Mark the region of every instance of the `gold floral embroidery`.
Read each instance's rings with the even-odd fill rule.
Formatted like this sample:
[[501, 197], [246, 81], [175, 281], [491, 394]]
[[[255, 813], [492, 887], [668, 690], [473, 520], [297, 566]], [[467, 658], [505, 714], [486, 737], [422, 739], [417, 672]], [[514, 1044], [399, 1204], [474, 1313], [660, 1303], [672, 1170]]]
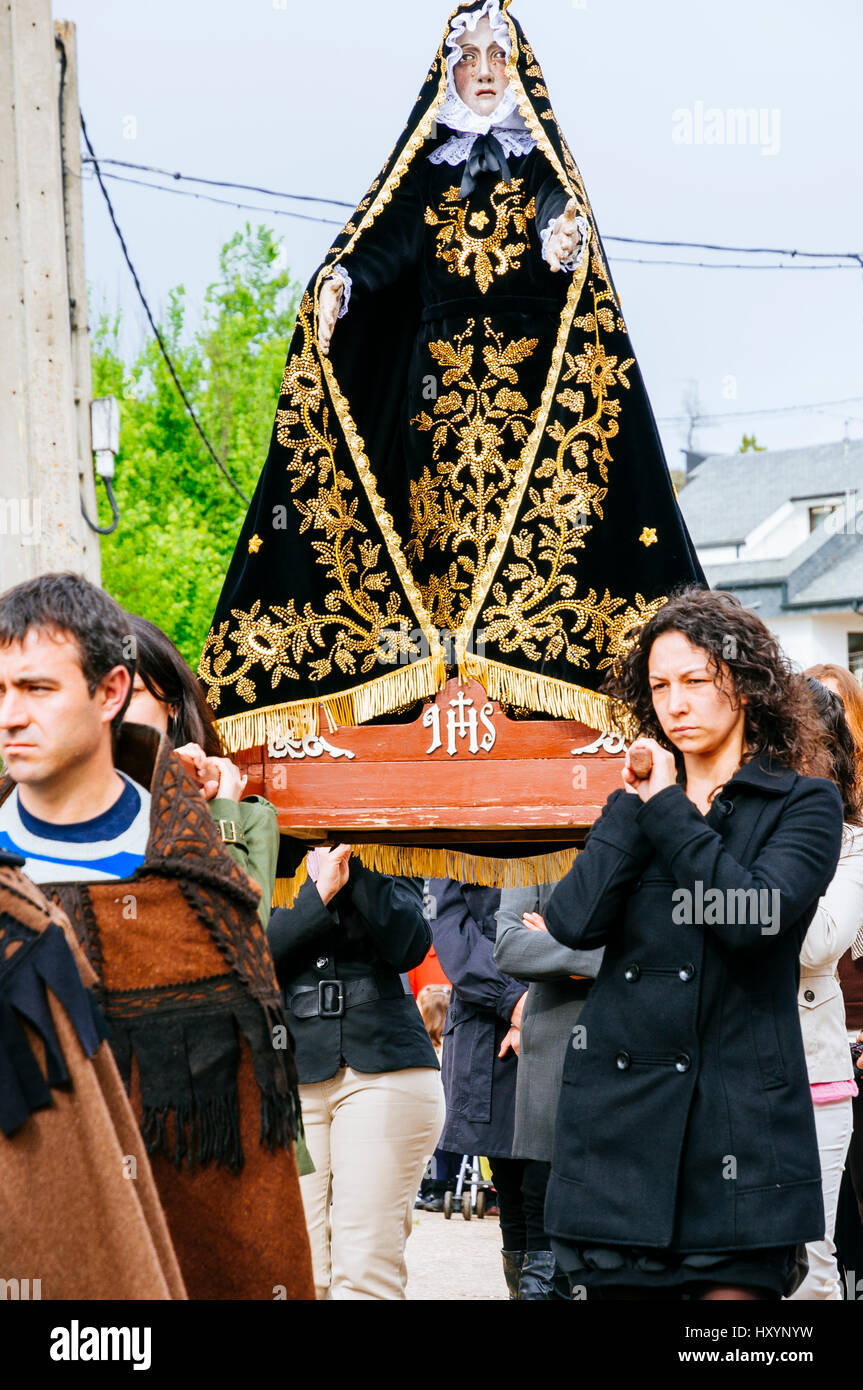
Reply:
[[250, 539], [248, 545], [248, 552], [251, 554], [256, 554], [262, 546], [262, 538], [255, 533]]
[[[419, 591], [437, 626], [453, 629], [460, 620], [476, 576], [481, 573], [498, 533], [504, 508], [521, 453], [536, 416], [518, 387], [519, 377], [516, 366], [532, 355], [539, 341], [535, 338], [522, 338], [505, 343], [503, 333], [494, 331], [490, 318], [483, 319], [484, 341], [481, 357], [485, 371], [474, 369], [474, 318], [452, 342], [434, 341], [428, 345], [433, 359], [443, 367], [442, 385], [453, 388], [437, 398], [432, 417], [423, 411], [410, 422], [420, 431], [434, 430], [432, 450], [436, 473], [426, 467], [410, 488], [411, 537], [405, 552], [414, 559], [423, 560], [426, 549], [438, 548], [455, 557], [445, 576], [434, 577]], [[455, 445], [455, 460], [447, 446]]]
[[469, 225], [476, 230], [482, 231], [490, 220], [484, 210], [472, 214], [469, 220]]
[[[326, 566], [326, 578], [336, 582], [318, 611], [308, 601], [299, 613], [293, 599], [261, 612], [259, 600], [247, 611], [231, 609], [235, 629], [228, 618], [208, 635], [198, 673], [208, 688], [207, 700], [215, 710], [219, 707], [222, 687], [233, 685], [238, 696], [250, 704], [261, 698], [249, 674], [256, 665], [269, 674], [273, 691], [282, 680], [298, 680], [301, 666], [306, 680], [321, 681], [336, 668], [349, 675], [369, 672], [383, 649], [421, 655], [409, 635], [411, 626], [386, 570], [378, 567], [381, 546], [367, 537], [357, 542], [367, 529], [357, 516], [358, 499], [349, 497], [355, 485], [336, 462], [336, 439], [330, 432], [328, 407], [323, 404], [322, 371], [312, 349], [312, 298], [305, 294], [297, 318], [303, 334], [303, 349], [288, 360], [280, 393], [289, 398], [289, 408], [276, 411], [276, 430], [279, 443], [290, 453], [291, 493], [298, 494], [311, 482], [311, 494], [292, 498], [301, 518], [300, 533], [310, 529], [319, 536], [310, 542], [320, 564]], [[232, 652], [225, 639], [235, 644], [235, 666], [231, 669]], [[253, 536], [248, 549], [257, 549], [260, 538]]]
[[[579, 595], [575, 566], [596, 515], [601, 521], [608, 483], [609, 441], [617, 434], [620, 400], [609, 394], [617, 385], [629, 389], [626, 372], [633, 363], [608, 354], [599, 332], [614, 330], [614, 313], [599, 300], [612, 297], [610, 290], [594, 295], [594, 310], [572, 321], [594, 338], [586, 338], [580, 353], [564, 353], [566, 369], [560, 380], [588, 387], [588, 392], [565, 387], [554, 398], [563, 411], [577, 417], [568, 430], [559, 417], [547, 428], [544, 439], [557, 445], [554, 455], [544, 458], [532, 476], [545, 487], [528, 486], [531, 507], [521, 515], [522, 527], [512, 538], [515, 560], [507, 565], [491, 590], [492, 603], [481, 614], [487, 641], [497, 643], [503, 653], [519, 650], [529, 661], [564, 659], [575, 666], [589, 666], [590, 648], [576, 640], [576, 634], [604, 656], [595, 669], [604, 670], [631, 643], [635, 628], [661, 608], [666, 596], [648, 602], [638, 593], [632, 606], [606, 589], [601, 599], [593, 588]], [[598, 468], [599, 483], [586, 476], [591, 462]]]
[[[490, 201], [495, 218], [492, 231], [483, 237], [472, 236], [466, 227], [469, 205], [461, 199], [458, 185], [447, 189], [437, 210], [427, 207], [423, 218], [427, 225], [439, 227], [436, 236], [438, 257], [448, 263], [449, 272], [465, 277], [471, 274], [471, 260], [477, 285], [481, 293], [486, 293], [495, 276], [520, 267], [520, 257], [527, 248], [527, 241], [506, 241], [512, 232], [526, 238], [528, 219], [536, 216], [533, 197], [525, 205], [523, 201], [523, 179], [513, 179], [509, 183], [501, 182], [494, 187]], [[481, 230], [486, 223], [479, 224], [476, 219], [485, 213], [470, 216], [470, 225]]]
[[651, 544], [657, 543], [657, 539], [656, 529], [644, 526], [638, 540], [647, 547]]

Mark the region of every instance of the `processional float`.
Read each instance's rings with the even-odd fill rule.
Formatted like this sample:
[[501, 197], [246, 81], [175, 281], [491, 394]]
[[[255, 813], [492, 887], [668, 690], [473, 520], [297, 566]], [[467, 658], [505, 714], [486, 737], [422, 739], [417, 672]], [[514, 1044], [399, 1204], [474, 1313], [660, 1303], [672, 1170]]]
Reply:
[[[288, 902], [304, 844], [349, 842], [370, 868], [504, 885], [553, 879], [564, 871], [619, 778], [627, 729], [601, 682], [675, 587], [705, 580], [682, 518], [584, 184], [553, 113], [540, 66], [506, 0], [457, 5], [403, 132], [386, 162], [305, 289], [287, 359], [269, 452], [239, 537], [203, 651], [199, 674], [223, 738], [248, 773], [247, 793], [262, 793], [277, 806], [283, 842], [276, 901]], [[489, 26], [495, 42], [482, 48], [500, 92], [487, 112], [463, 75]]]

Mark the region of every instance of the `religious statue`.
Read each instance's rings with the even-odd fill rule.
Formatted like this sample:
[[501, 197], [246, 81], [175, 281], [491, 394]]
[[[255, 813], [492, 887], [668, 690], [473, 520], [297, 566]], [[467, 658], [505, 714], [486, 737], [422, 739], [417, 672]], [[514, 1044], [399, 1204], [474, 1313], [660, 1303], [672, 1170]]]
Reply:
[[251, 747], [272, 735], [317, 733], [320, 707], [340, 724], [360, 723], [433, 697], [453, 672], [476, 679], [506, 706], [580, 720], [601, 731], [615, 730], [610, 703], [599, 689], [605, 672], [676, 585], [705, 580], [682, 518], [582, 180], [553, 113], [540, 66], [506, 0], [457, 5], [404, 130], [388, 160], [327, 254], [303, 296], [283, 378], [269, 455], [252, 500], [204, 647], [199, 673], [227, 747]]

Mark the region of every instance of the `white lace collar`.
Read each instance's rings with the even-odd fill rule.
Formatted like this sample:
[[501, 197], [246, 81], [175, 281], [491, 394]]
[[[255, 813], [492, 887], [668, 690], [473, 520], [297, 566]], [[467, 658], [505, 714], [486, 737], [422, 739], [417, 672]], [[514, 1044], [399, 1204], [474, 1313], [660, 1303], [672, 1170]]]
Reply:
[[495, 38], [509, 58], [510, 40], [507, 24], [500, 11], [500, 0], [485, 0], [476, 10], [458, 15], [452, 22], [445, 44], [448, 50], [446, 58], [447, 78], [445, 97], [435, 117], [438, 122], [459, 133], [485, 134], [493, 128], [496, 134], [502, 129], [526, 131], [527, 127], [517, 107], [516, 95], [511, 87], [507, 87], [499, 104], [488, 116], [482, 116], [471, 110], [456, 92], [453, 69], [463, 54], [458, 41], [467, 30], [472, 33], [483, 16], [488, 16]]
[[[428, 156], [430, 162], [434, 164], [447, 163], [453, 167], [467, 161], [474, 141], [478, 138], [476, 134], [469, 132], [455, 134]], [[528, 154], [536, 145], [528, 130], [518, 130], [497, 127], [494, 131], [495, 136], [501, 143], [504, 153], [507, 157], [517, 154], [521, 155]]]

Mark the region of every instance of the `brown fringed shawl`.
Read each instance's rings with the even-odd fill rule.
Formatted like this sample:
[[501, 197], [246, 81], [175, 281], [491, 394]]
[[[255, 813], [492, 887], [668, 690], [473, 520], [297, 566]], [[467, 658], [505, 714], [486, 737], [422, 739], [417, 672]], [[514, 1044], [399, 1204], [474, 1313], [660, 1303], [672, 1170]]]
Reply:
[[35, 1299], [185, 1299], [186, 1292], [141, 1136], [109, 1047], [103, 1041], [106, 1026], [88, 988], [97, 978], [76, 943], [69, 924], [17, 867], [14, 856], [0, 856], [0, 1272], [6, 1281], [6, 1296]]
[[280, 1005], [272, 960], [257, 910], [261, 892], [228, 854], [204, 799], [165, 738], [142, 726], [126, 724], [122, 730], [115, 764], [152, 792], [151, 829], [144, 863], [130, 878], [105, 882], [44, 884], [44, 890], [66, 912], [98, 975], [97, 996], [111, 1027], [111, 1045], [138, 1117], [191, 1298], [273, 1298], [279, 1287], [290, 1297], [313, 1297], [308, 1246], [291, 1141], [298, 1131], [299, 1106], [291, 1040]]

